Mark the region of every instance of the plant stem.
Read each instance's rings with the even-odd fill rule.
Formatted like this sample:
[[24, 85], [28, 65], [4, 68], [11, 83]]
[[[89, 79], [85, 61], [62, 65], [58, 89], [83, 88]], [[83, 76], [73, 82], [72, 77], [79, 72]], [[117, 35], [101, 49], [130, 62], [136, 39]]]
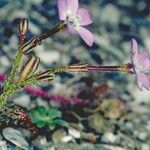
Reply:
[[30, 52], [31, 50], [32, 49], [38, 45], [40, 45], [42, 41], [50, 37], [52, 37], [52, 36], [60, 31], [62, 31], [66, 29], [66, 24], [63, 22], [61, 22], [58, 24], [53, 28], [52, 29], [48, 29], [45, 33], [41, 33], [40, 35], [34, 37], [29, 41], [23, 44], [22, 48], [21, 46], [22, 51], [26, 54]]
[[16, 55], [15, 58], [14, 62], [13, 63], [13, 68], [12, 69], [9, 77], [8, 80], [6, 80], [4, 87], [5, 90], [13, 85], [14, 80], [15, 76], [17, 73], [17, 71], [19, 67], [21, 59], [23, 55], [23, 53], [19, 50]]
[[122, 72], [129, 73], [133, 73], [132, 68], [133, 70], [133, 65], [129, 63], [129, 64], [120, 65], [116, 66], [110, 66], [94, 65], [87, 65], [89, 64], [82, 65], [78, 64], [80, 65], [76, 64], [78, 65], [72, 65], [67, 67], [66, 70], [71, 73], [72, 72], [85, 72], [89, 71], [94, 72], [94, 71], [105, 72]]

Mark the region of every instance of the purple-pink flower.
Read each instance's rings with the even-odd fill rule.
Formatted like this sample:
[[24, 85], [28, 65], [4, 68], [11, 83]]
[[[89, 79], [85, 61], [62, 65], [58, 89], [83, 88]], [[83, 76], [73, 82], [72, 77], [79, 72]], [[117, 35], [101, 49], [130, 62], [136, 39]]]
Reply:
[[83, 27], [90, 24], [92, 23], [92, 22], [91, 18], [87, 10], [88, 9], [79, 8], [78, 0], [57, 0], [59, 16], [60, 20], [64, 21], [66, 23], [68, 32], [74, 34], [79, 34], [81, 38], [85, 41], [87, 45], [92, 46], [94, 41], [94, 39], [93, 35], [90, 31]]
[[131, 44], [132, 53], [131, 60], [133, 66], [133, 70], [136, 76], [138, 86], [140, 90], [144, 90], [142, 89], [144, 88], [148, 90], [150, 89], [150, 78], [145, 74], [149, 72], [150, 72], [150, 60], [148, 52], [146, 50], [139, 53], [138, 50], [138, 45], [136, 40], [134, 39], [132, 39]]

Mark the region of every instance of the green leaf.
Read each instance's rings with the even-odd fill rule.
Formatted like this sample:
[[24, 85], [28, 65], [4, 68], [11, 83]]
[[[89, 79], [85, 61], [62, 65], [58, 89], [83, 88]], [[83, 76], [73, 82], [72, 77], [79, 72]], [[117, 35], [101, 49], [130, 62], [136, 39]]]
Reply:
[[61, 119], [58, 118], [60, 118], [62, 114], [57, 108], [51, 107], [50, 107], [47, 109], [42, 106], [36, 108], [31, 110], [29, 114], [30, 117], [33, 123], [34, 123], [38, 126], [37, 127], [41, 128], [47, 125], [49, 128], [49, 129], [53, 130], [54, 129], [56, 125], [66, 126], [66, 127], [68, 126], [67, 122], [66, 122]]
[[42, 116], [46, 115], [46, 113], [47, 113], [45, 108], [42, 106], [41, 106], [37, 108], [37, 110], [40, 114]]
[[61, 115], [62, 115], [60, 111], [59, 112], [56, 108], [52, 107], [49, 107], [48, 112], [47, 110], [49, 117], [50, 115], [50, 118], [51, 120], [57, 117], [61, 117]]
[[63, 126], [68, 127], [68, 123], [65, 121], [61, 119], [56, 119], [52, 121], [54, 122], [52, 123]]
[[38, 122], [37, 123], [37, 127], [41, 128], [45, 126], [45, 122], [40, 121]]
[[31, 110], [33, 111], [30, 111], [29, 115], [33, 123], [35, 123], [39, 120], [41, 116], [39, 112], [35, 110]]

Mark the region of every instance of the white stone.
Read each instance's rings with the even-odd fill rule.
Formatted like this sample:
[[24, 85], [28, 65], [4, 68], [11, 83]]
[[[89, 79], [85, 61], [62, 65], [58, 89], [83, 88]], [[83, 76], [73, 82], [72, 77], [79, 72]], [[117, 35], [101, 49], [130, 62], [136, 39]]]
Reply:
[[71, 141], [74, 141], [74, 138], [70, 135], [66, 135], [68, 136], [64, 136], [62, 139], [62, 142], [67, 143]]
[[77, 130], [73, 128], [69, 128], [68, 133], [74, 137], [75, 138], [81, 138], [81, 132], [80, 132]]
[[145, 140], [147, 137], [148, 136], [147, 133], [143, 132], [139, 133], [138, 139], [139, 138], [141, 140], [145, 141]]
[[6, 141], [2, 141], [4, 140], [0, 141], [0, 150], [7, 150], [7, 146]]
[[8, 127], [8, 128], [3, 129], [2, 133], [5, 138], [9, 141], [16, 145], [16, 146], [21, 148], [25, 150], [28, 150], [29, 149], [29, 145], [24, 138], [20, 131], [17, 130], [13, 128]]
[[44, 64], [49, 65], [55, 62], [58, 62], [60, 58], [60, 55], [58, 51], [55, 51], [49, 50], [47, 51], [38, 51], [37, 54], [40, 58], [40, 59]]
[[102, 137], [102, 141], [105, 142], [110, 143], [108, 142], [113, 143], [115, 142], [117, 138], [114, 134], [110, 132], [106, 132]]
[[48, 107], [49, 106], [47, 101], [44, 100], [40, 98], [37, 98], [36, 102], [38, 106]]
[[113, 25], [113, 24], [117, 24], [119, 21], [120, 17], [120, 13], [118, 9], [116, 8], [118, 7], [113, 6], [115, 5], [109, 4], [107, 5], [102, 9], [100, 14], [102, 14], [100, 16], [102, 17], [100, 18], [102, 22], [105, 22], [103, 23], [107, 22]]
[[6, 67], [10, 66], [10, 60], [9, 62], [6, 56], [1, 56], [0, 59], [0, 66]]
[[133, 93], [132, 93], [135, 100], [136, 105], [137, 104], [144, 103], [149, 103], [150, 97], [150, 92], [144, 89], [145, 90], [141, 91], [137, 88], [136, 88]]
[[29, 106], [30, 102], [30, 97], [27, 95], [23, 94], [22, 96], [17, 97], [13, 100], [15, 104], [20, 105], [18, 106], [22, 106], [26, 108]]
[[150, 145], [146, 144], [141, 144], [141, 150], [150, 150]]

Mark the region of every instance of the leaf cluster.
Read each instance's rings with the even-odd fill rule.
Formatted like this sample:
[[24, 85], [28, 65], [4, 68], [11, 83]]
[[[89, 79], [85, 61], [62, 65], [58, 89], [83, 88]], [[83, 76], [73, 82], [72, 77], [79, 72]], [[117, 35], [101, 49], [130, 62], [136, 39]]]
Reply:
[[52, 130], [54, 129], [56, 125], [64, 126], [66, 127], [68, 126], [67, 122], [61, 119], [60, 119], [62, 115], [62, 114], [57, 108], [53, 107], [49, 106], [51, 107], [46, 108], [42, 106], [38, 107], [37, 107], [31, 110], [29, 114], [30, 117], [32, 121], [32, 123], [36, 124], [37, 127], [41, 128], [45, 126], [48, 126], [49, 129]]

